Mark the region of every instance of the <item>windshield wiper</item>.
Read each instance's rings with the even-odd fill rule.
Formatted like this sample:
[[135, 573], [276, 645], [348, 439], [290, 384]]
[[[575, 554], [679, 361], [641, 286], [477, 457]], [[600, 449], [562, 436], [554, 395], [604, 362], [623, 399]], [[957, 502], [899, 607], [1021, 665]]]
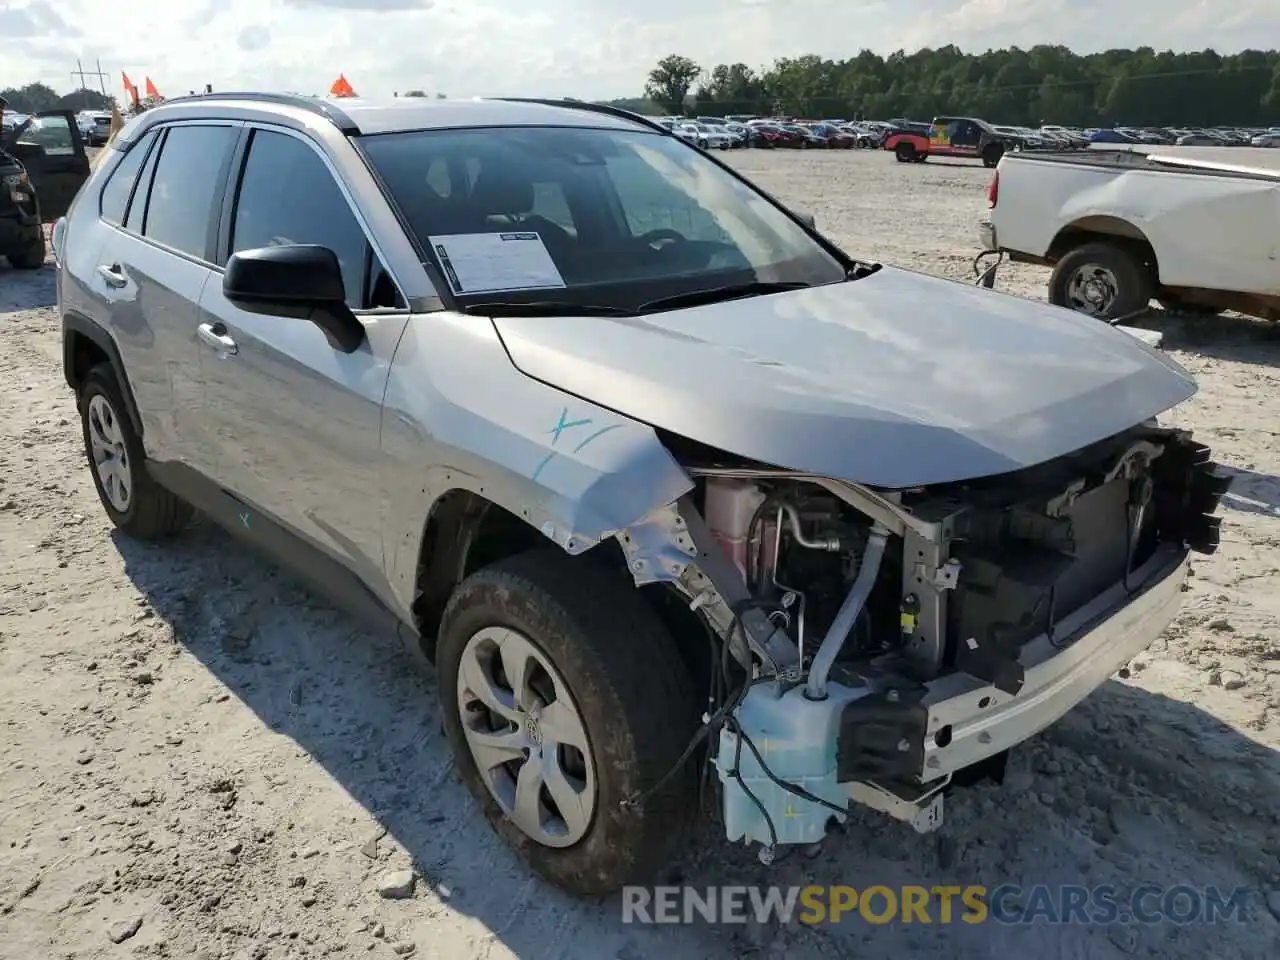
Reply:
[[801, 281], [754, 281], [747, 283], [728, 285], [698, 290], [655, 299], [642, 304], [636, 312], [643, 313], [661, 310], [715, 303], [729, 300], [799, 289], [812, 285]]
[[535, 301], [483, 301], [466, 304], [462, 310], [467, 313], [479, 313], [491, 316], [602, 316], [635, 316], [635, 311], [624, 307], [605, 304], [580, 304], [565, 300], [539, 300]]

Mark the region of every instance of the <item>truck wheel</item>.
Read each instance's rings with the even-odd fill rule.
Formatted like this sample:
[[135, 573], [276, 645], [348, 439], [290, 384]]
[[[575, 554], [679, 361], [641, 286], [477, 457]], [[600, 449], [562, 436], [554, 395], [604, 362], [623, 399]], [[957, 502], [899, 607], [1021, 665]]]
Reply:
[[1070, 251], [1057, 262], [1051, 275], [1049, 286], [1049, 299], [1051, 303], [1099, 318], [1108, 320], [1132, 314], [1145, 308], [1156, 290], [1153, 274], [1132, 249], [1108, 242], [1088, 243]]
[[100, 364], [89, 371], [79, 392], [78, 402], [82, 423], [84, 445], [96, 489], [103, 506], [114, 525], [133, 538], [144, 540], [161, 538], [181, 530], [190, 521], [193, 511], [190, 506], [153, 480], [145, 468], [145, 454], [141, 441], [128, 417], [115, 373], [109, 364]]
[[39, 232], [37, 236], [20, 249], [6, 255], [10, 263], [15, 269], [28, 270], [40, 269], [44, 264], [46, 257], [46, 247], [43, 232]]
[[993, 168], [997, 166], [1004, 153], [1004, 148], [998, 144], [990, 144], [982, 151], [982, 161], [985, 168]]
[[915, 162], [917, 151], [912, 143], [904, 141], [897, 144], [894, 149], [895, 157], [898, 162]]
[[443, 614], [437, 651], [438, 684], [444, 724], [461, 778], [498, 834], [544, 879], [581, 897], [605, 897], [625, 884], [645, 882], [669, 859], [696, 805], [696, 764], [688, 763], [659, 791], [635, 807], [623, 803], [657, 784], [676, 764], [697, 729], [697, 707], [690, 675], [669, 633], [624, 573], [558, 552], [538, 550], [498, 562], [471, 575], [456, 589]]

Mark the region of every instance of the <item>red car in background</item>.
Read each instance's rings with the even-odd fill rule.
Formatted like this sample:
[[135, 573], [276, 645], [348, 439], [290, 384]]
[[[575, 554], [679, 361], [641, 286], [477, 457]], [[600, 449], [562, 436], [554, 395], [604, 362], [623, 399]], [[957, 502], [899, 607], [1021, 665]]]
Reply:
[[764, 147], [783, 148], [800, 148], [802, 137], [792, 131], [775, 124], [751, 124], [752, 130], [759, 134], [759, 145]]

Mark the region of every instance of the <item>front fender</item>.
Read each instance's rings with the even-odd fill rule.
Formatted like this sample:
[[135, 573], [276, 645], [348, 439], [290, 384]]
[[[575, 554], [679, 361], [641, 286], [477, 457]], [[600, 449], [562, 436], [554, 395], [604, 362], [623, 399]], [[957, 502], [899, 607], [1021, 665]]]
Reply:
[[506, 509], [571, 553], [579, 553], [641, 521], [690, 490], [693, 484], [651, 427], [531, 379], [514, 368], [489, 319], [445, 313], [413, 317], [396, 352], [386, 390], [382, 420], [382, 448], [389, 467], [386, 508], [389, 580], [404, 614], [412, 608], [424, 524], [434, 503], [449, 490], [465, 489]]

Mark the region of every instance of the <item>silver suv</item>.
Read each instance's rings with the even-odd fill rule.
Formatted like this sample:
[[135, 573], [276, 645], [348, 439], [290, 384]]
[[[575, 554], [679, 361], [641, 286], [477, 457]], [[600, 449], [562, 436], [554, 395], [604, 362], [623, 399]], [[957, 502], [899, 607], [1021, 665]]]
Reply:
[[86, 452], [105, 511], [126, 534], [150, 539], [178, 532], [197, 508], [400, 635], [412, 656], [435, 664], [444, 725], [463, 779], [497, 830], [547, 879], [590, 896], [648, 876], [669, 856], [705, 787], [717, 793], [727, 838], [758, 844], [767, 862], [780, 844], [814, 844], [858, 802], [927, 831], [940, 825], [944, 791], [979, 774], [999, 775], [1008, 749], [1056, 720], [1154, 639], [1174, 615], [1190, 552], [1217, 547], [1216, 505], [1227, 485], [1199, 444], [1153, 419], [1196, 389], [1184, 370], [1132, 337], [1080, 314], [850, 258], [787, 208], [659, 124], [603, 106], [529, 101], [346, 101], [223, 93], [169, 102], [130, 122], [54, 233], [67, 380], [78, 396]]

